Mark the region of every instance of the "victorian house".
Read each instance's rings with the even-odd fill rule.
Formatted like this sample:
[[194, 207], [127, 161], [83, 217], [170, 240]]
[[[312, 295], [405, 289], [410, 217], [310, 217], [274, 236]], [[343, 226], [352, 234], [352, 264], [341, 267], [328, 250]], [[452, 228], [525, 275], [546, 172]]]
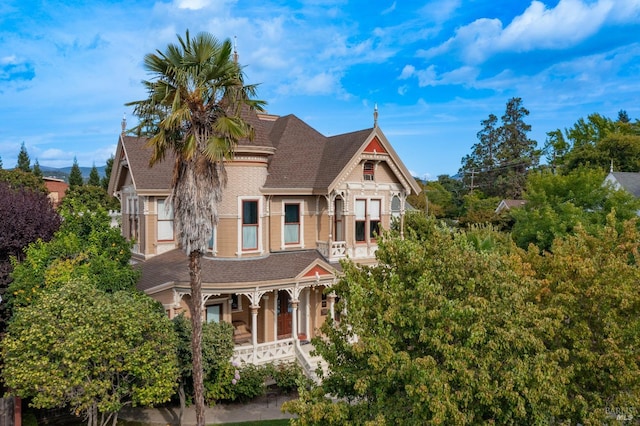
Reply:
[[[374, 127], [329, 137], [324, 136], [294, 115], [278, 116], [251, 112], [245, 118], [255, 129], [254, 141], [240, 141], [233, 160], [226, 164], [228, 181], [219, 210], [220, 219], [210, 238], [209, 251], [202, 260], [203, 301], [207, 321], [226, 321], [235, 325], [235, 361], [257, 363], [296, 358], [305, 365], [303, 346], [315, 334], [328, 316], [335, 315], [335, 298], [328, 290], [340, 274], [340, 259], [348, 258], [359, 263], [374, 263], [379, 229], [389, 228], [395, 219], [402, 226], [407, 196], [420, 189], [377, 124], [375, 111]], [[171, 207], [167, 204], [174, 160], [168, 152], [166, 160], [149, 168], [151, 149], [145, 146], [147, 140], [125, 135], [123, 129], [117, 147], [108, 190], [121, 201], [122, 233], [133, 242], [133, 257], [143, 273], [138, 288], [162, 303], [170, 317], [187, 311], [190, 295], [188, 258], [176, 245]]]

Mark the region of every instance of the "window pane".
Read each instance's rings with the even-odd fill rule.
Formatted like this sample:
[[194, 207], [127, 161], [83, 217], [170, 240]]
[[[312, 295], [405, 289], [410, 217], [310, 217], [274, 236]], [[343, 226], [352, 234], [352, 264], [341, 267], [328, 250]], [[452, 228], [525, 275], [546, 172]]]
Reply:
[[391, 207], [392, 212], [400, 212], [401, 205], [400, 203], [400, 199], [397, 195], [392, 198]]
[[158, 220], [169, 220], [173, 219], [173, 213], [172, 204], [166, 203], [166, 199], [157, 199], [157, 212]]
[[355, 224], [355, 235], [356, 241], [365, 241], [365, 222], [363, 221], [357, 221]]
[[284, 233], [285, 243], [298, 243], [299, 241], [299, 225], [297, 224], [285, 224]]
[[158, 229], [158, 240], [162, 241], [173, 240], [174, 238], [173, 221], [169, 220], [159, 221], [157, 225]]
[[370, 220], [370, 237], [371, 239], [375, 239], [379, 234], [380, 230], [380, 221], [375, 220], [377, 221], [372, 220], [371, 222]]
[[285, 223], [299, 223], [300, 221], [299, 213], [300, 209], [300, 205], [298, 204], [286, 204], [285, 207]]
[[243, 215], [242, 219], [244, 224], [251, 224], [258, 225], [258, 201], [243, 201]]
[[355, 211], [356, 216], [356, 220], [365, 220], [366, 218], [366, 201], [364, 200], [356, 200]]
[[370, 200], [370, 207], [369, 212], [371, 221], [372, 220], [380, 220], [380, 211], [381, 201], [379, 200]]
[[243, 249], [257, 249], [257, 236], [258, 226], [243, 226], [242, 231], [243, 235], [242, 246]]
[[221, 318], [221, 306], [222, 305], [218, 304], [217, 305], [213, 305], [209, 306], [206, 307], [206, 322], [212, 322], [219, 323]]

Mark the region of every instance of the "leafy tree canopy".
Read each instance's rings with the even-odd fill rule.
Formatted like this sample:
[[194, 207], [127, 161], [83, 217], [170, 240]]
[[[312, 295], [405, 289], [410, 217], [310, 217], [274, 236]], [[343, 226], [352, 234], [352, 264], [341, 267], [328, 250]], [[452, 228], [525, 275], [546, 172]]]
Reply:
[[409, 418], [414, 424], [532, 424], [545, 422], [565, 404], [564, 386], [568, 378], [558, 362], [565, 356], [561, 350], [549, 351], [542, 335], [553, 335], [560, 322], [558, 318], [546, 318], [543, 311], [530, 302], [536, 293], [537, 285], [528, 268], [517, 256], [503, 255], [494, 251], [477, 251], [464, 234], [439, 227], [432, 222], [425, 227], [421, 238], [386, 239], [380, 243], [377, 254], [379, 264], [373, 267], [344, 263], [344, 278], [332, 289], [347, 305], [338, 325], [330, 321], [321, 329], [327, 338], [314, 340], [315, 347], [328, 363], [330, 372], [320, 386], [308, 392], [303, 391], [299, 400], [286, 405], [287, 409], [299, 415], [298, 424], [406, 424]]
[[519, 246], [525, 248], [530, 244], [536, 244], [540, 250], [550, 250], [553, 240], [557, 237], [572, 233], [579, 224], [590, 233], [606, 224], [606, 216], [613, 211], [619, 221], [634, 218], [640, 207], [640, 201], [625, 191], [617, 190], [603, 184], [605, 173], [595, 169], [579, 168], [564, 175], [543, 172], [530, 174], [524, 196], [526, 203], [524, 207], [511, 211], [514, 222], [512, 230], [513, 238]]
[[[35, 192], [25, 188], [12, 189], [6, 182], [0, 182], [0, 234], [0, 295], [6, 302], [7, 298], [6, 291], [12, 280], [11, 275], [13, 268], [11, 261], [12, 257], [19, 261], [25, 259], [24, 248], [36, 241], [49, 241], [60, 227], [60, 217], [53, 209], [49, 199], [43, 192]], [[0, 330], [4, 330], [9, 315], [6, 303], [0, 303]]]
[[100, 182], [101, 185], [104, 190], [107, 191], [112, 170], [114, 161], [114, 157], [113, 155], [108, 159], [107, 160], [105, 170], [105, 176], [103, 176]]
[[552, 169], [567, 173], [578, 168], [586, 166], [606, 171], [613, 167], [615, 171], [621, 171], [636, 172], [640, 171], [640, 121], [631, 122], [626, 112], [621, 111], [616, 121], [596, 113], [590, 115], [586, 118], [579, 118], [573, 126], [563, 131], [559, 129], [547, 133], [548, 137], [544, 148], [548, 162]]
[[3, 377], [15, 395], [30, 399], [31, 406], [39, 408], [69, 407], [76, 415], [83, 414], [89, 426], [115, 423], [118, 411], [126, 405], [148, 405], [168, 401], [174, 392], [178, 371], [176, 353], [176, 339], [170, 321], [156, 302], [144, 295], [128, 292], [105, 293], [86, 283], [70, 282], [46, 294], [32, 305], [18, 309], [2, 342], [4, 365]]
[[68, 189], [60, 204], [63, 211], [82, 211], [86, 209], [92, 211], [101, 209], [120, 211], [120, 203], [116, 198], [111, 196], [100, 186], [82, 185], [84, 186], [75, 186]]
[[640, 340], [640, 295], [636, 288], [640, 277], [640, 237], [634, 219], [620, 224], [611, 213], [606, 224], [591, 235], [578, 226], [574, 234], [555, 239], [550, 252], [519, 249], [505, 236], [485, 227], [455, 232], [417, 215], [408, 222], [407, 239], [385, 237], [379, 244], [377, 266], [359, 266], [349, 262], [343, 263], [344, 278], [333, 288], [345, 308], [338, 324], [329, 320], [322, 328], [325, 338], [314, 340], [315, 347], [329, 364], [329, 372], [320, 386], [301, 391], [300, 399], [284, 404], [287, 410], [298, 415], [293, 424], [408, 424], [472, 424], [602, 424], [612, 421], [608, 414], [617, 407], [636, 407], [640, 397], [640, 362], [637, 351]]
[[40, 192], [47, 193], [46, 187], [42, 178], [37, 176], [30, 172], [25, 172], [16, 168], [17, 169], [10, 170], [0, 169], [0, 181], [9, 184], [9, 186], [15, 189], [20, 188], [27, 188], [31, 190]]
[[119, 230], [110, 226], [110, 217], [104, 208], [80, 209], [78, 204], [71, 199], [57, 210], [64, 219], [60, 229], [49, 242], [40, 241], [30, 244], [26, 249], [24, 262], [14, 264], [13, 280], [9, 288], [9, 305], [14, 307], [31, 304], [45, 291], [58, 287], [71, 280], [85, 279], [94, 284], [103, 291], [133, 290], [140, 273], [132, 267], [129, 261], [131, 257], [130, 243], [124, 239]]

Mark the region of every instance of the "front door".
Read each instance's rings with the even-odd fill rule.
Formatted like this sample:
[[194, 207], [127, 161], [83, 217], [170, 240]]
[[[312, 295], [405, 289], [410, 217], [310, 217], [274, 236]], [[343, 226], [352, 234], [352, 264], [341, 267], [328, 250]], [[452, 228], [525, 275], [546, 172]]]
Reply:
[[291, 337], [292, 327], [292, 312], [291, 299], [289, 293], [283, 289], [278, 292], [277, 313], [277, 331], [278, 339], [288, 338]]

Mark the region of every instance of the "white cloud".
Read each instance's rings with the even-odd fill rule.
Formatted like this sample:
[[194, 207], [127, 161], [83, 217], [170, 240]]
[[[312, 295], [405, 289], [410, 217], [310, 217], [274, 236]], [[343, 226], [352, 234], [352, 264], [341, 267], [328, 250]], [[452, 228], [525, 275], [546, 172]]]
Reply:
[[177, 7], [181, 9], [198, 10], [208, 7], [211, 3], [211, 0], [177, 0], [175, 3]]
[[384, 15], [388, 14], [392, 12], [396, 9], [397, 3], [395, 0], [388, 8], [383, 10], [381, 13], [383, 15]]
[[0, 58], [0, 64], [7, 65], [15, 65], [19, 63], [18, 59], [17, 59], [16, 55], [11, 55], [7, 56]]
[[611, 0], [602, 0], [595, 2], [579, 0], [560, 0], [554, 8], [548, 8], [542, 1], [534, 0], [521, 15], [516, 16], [505, 28], [499, 19], [481, 18], [457, 29], [455, 35], [440, 45], [418, 52], [419, 56], [429, 58], [457, 51], [465, 62], [473, 64], [482, 63], [489, 57], [499, 52], [526, 52], [541, 49], [561, 49], [574, 46], [594, 35], [605, 25], [607, 19], [619, 19], [623, 12], [627, 16], [640, 14], [640, 0], [627, 0], [616, 4]]

